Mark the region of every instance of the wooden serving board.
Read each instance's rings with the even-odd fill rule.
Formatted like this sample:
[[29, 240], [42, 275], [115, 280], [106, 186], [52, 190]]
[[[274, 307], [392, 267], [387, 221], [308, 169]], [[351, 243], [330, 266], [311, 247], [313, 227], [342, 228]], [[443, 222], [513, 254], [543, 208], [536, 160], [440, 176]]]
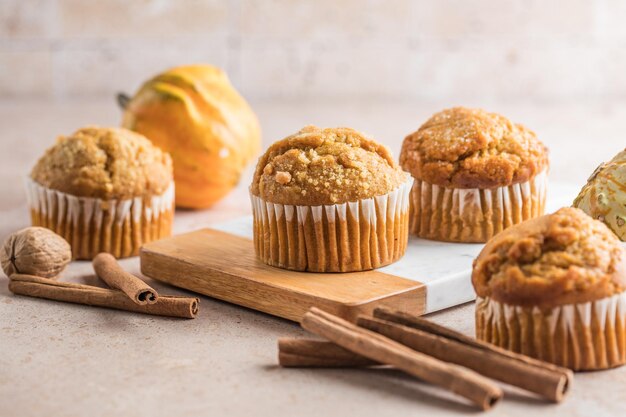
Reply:
[[[388, 306], [418, 314], [428, 313], [473, 300], [475, 296], [470, 279], [472, 261], [482, 248], [483, 244], [460, 244], [430, 241], [411, 237], [404, 257], [394, 264], [373, 271], [328, 274], [296, 272], [268, 266], [255, 257], [252, 239], [252, 216], [204, 229], [175, 236], [144, 245], [140, 253], [141, 270], [144, 275], [166, 283], [226, 301], [292, 320], [298, 321], [312, 305], [351, 319], [362, 313], [370, 313], [377, 306]], [[560, 185], [549, 191], [548, 212], [571, 202], [579, 187]]]

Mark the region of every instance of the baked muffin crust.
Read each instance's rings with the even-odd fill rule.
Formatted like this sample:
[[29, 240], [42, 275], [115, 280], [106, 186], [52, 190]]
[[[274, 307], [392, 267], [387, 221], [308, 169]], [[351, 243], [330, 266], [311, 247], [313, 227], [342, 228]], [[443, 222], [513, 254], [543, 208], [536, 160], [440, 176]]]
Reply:
[[251, 193], [269, 202], [288, 205], [303, 205], [312, 206], [345, 203], [387, 194], [405, 182], [408, 178], [394, 161], [392, 155], [386, 147], [350, 128], [331, 128], [321, 129], [314, 126], [307, 126], [295, 134], [273, 144], [259, 160], [251, 187]]
[[618, 239], [604, 224], [591, 218], [582, 211], [575, 208], [562, 208], [555, 213], [535, 218], [507, 229], [490, 240], [474, 262], [472, 281], [478, 297], [487, 297], [509, 305], [536, 306], [546, 310], [559, 305], [588, 302], [608, 297], [626, 290], [626, 257]]
[[439, 186], [455, 188], [492, 188], [524, 182], [548, 167], [547, 149], [536, 137], [534, 133], [522, 125], [515, 124], [503, 116], [482, 110], [457, 107], [437, 112], [416, 131], [405, 138], [400, 155], [400, 164], [404, 170], [410, 172], [414, 178]]
[[80, 197], [90, 197], [104, 199], [127, 199], [137, 197], [149, 197], [161, 194], [166, 191], [172, 181], [172, 164], [170, 156], [155, 146], [145, 137], [137, 133], [121, 128], [92, 127], [83, 127], [68, 137], [60, 136], [57, 141], [39, 160], [31, 172], [31, 178], [42, 186]]

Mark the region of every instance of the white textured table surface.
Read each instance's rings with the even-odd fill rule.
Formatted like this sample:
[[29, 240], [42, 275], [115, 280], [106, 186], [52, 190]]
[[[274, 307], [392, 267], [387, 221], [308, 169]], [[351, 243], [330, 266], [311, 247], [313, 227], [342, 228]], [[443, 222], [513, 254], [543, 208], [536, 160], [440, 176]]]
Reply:
[[[276, 367], [276, 339], [281, 336], [300, 336], [305, 334], [296, 324], [201, 296], [200, 316], [194, 320], [175, 320], [14, 296], [8, 292], [6, 276], [0, 278], [0, 416], [76, 415], [105, 416], [121, 414], [136, 416], [200, 415], [291, 416], [370, 416], [475, 414], [475, 410], [453, 396], [392, 371], [342, 370], [289, 370]], [[36, 159], [58, 134], [67, 133], [84, 124], [117, 124], [120, 116], [112, 101], [68, 103], [0, 102], [0, 191], [0, 239], [29, 224], [21, 182]], [[552, 150], [552, 177], [555, 181], [582, 183], [599, 162], [626, 146], [622, 125], [626, 117], [626, 105], [581, 104], [568, 106], [540, 105], [482, 105], [498, 111], [533, 128]], [[389, 145], [397, 156], [402, 136], [419, 125], [431, 113], [451, 103], [379, 103], [375, 99], [367, 103], [254, 103], [262, 123], [266, 143], [280, 138], [309, 123], [324, 125], [348, 125], [367, 132]], [[611, 371], [577, 374], [573, 389], [564, 403], [555, 407], [506, 386], [506, 396], [490, 415], [524, 416], [528, 415], [613, 416], [626, 413], [626, 367]], [[174, 230], [181, 233], [250, 213], [244, 184], [210, 211], [178, 211]], [[466, 305], [431, 315], [432, 319], [471, 335], [473, 331], [473, 306]], [[76, 262], [64, 274], [66, 280], [96, 283], [89, 263]], [[138, 272], [138, 259], [127, 259], [122, 264], [132, 272]], [[185, 292], [153, 283], [162, 294]]]

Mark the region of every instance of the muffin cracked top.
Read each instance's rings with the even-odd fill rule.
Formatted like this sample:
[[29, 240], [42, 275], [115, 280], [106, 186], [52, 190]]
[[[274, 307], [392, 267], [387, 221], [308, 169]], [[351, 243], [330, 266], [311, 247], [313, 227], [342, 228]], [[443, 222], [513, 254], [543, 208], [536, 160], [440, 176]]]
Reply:
[[546, 309], [561, 305], [593, 301], [614, 295], [626, 290], [626, 257], [618, 239], [603, 223], [593, 219], [577, 208], [563, 208], [554, 213], [530, 220], [505, 230], [489, 241], [474, 262], [472, 281], [478, 297], [490, 297], [496, 301], [511, 305], [534, 306]]
[[166, 191], [172, 181], [172, 164], [170, 156], [155, 146], [144, 136], [122, 128], [85, 127], [66, 137], [62, 136], [58, 138], [56, 143], [41, 157], [31, 172], [31, 178], [42, 186], [76, 196], [106, 199], [127, 199], [137, 197], [149, 197], [161, 194]]
[[400, 156], [400, 163], [403, 169], [410, 172], [416, 179], [444, 187], [459, 188], [493, 188], [527, 181], [548, 166], [547, 148], [537, 139], [534, 133], [522, 125], [513, 123], [503, 116], [481, 110], [458, 107], [436, 113], [416, 131], [405, 138]]
[[408, 179], [406, 175], [394, 161], [388, 149], [384, 146], [350, 128], [330, 128], [322, 129], [312, 126], [307, 126], [295, 134], [273, 144], [259, 160], [251, 187], [251, 192], [269, 202], [288, 205], [305, 205], [312, 206], [345, 203], [387, 194], [398, 187]]

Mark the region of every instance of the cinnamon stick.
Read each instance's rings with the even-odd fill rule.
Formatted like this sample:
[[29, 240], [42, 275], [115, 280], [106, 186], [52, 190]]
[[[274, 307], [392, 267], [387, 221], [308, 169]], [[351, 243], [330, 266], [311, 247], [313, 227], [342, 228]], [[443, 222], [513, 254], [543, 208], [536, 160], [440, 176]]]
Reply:
[[10, 276], [9, 290], [16, 294], [34, 297], [80, 304], [110, 308], [155, 315], [184, 318], [195, 318], [198, 312], [198, 299], [194, 297], [166, 296], [160, 296], [155, 304], [138, 305], [128, 298], [126, 294], [118, 290], [97, 287], [81, 284], [55, 281], [50, 279], [21, 274], [14, 274]]
[[[345, 359], [337, 359], [330, 356], [326, 358], [311, 356], [304, 356], [282, 352], [279, 351], [278, 357], [280, 366], [284, 367], [307, 368], [329, 368], [364, 367], [376, 364], [375, 363], [357, 355], [355, 362]], [[324, 342], [330, 345], [337, 346], [330, 342]]]
[[358, 325], [380, 334], [418, 351], [444, 361], [457, 364], [474, 370], [482, 375], [516, 386], [537, 394], [554, 402], [560, 402], [569, 388], [571, 381], [571, 372], [559, 372], [548, 367], [538, 366], [468, 344], [385, 320], [361, 316], [357, 321]]
[[[529, 373], [534, 375], [528, 377], [529, 389], [517, 384], [520, 387], [536, 393], [556, 402], [560, 402], [571, 386], [574, 380], [574, 374], [570, 369], [514, 352], [468, 336], [444, 326], [435, 323], [422, 317], [400, 311], [396, 311], [382, 307], [374, 309], [374, 317], [382, 319], [428, 333], [446, 338], [482, 351], [483, 355], [487, 355], [491, 358], [497, 357], [503, 360], [516, 363], [518, 367], [522, 367], [526, 370], [523, 374]], [[550, 386], [537, 387], [534, 378], [539, 378], [541, 383]], [[519, 379], [518, 383], [526, 382]], [[547, 383], [546, 378], [552, 382]], [[535, 390], [529, 388], [536, 388]]]
[[487, 410], [500, 400], [503, 391], [491, 381], [475, 372], [457, 365], [447, 363], [416, 351], [388, 338], [369, 330], [364, 329], [338, 317], [313, 307], [304, 316], [301, 323], [302, 327], [309, 331], [325, 338], [348, 350], [380, 363], [391, 365], [402, 371], [455, 393], [466, 398], [483, 410]]
[[153, 304], [157, 302], [158, 295], [156, 291], [140, 279], [121, 268], [114, 256], [108, 253], [103, 252], [95, 256], [92, 262], [96, 274], [112, 288], [119, 289], [138, 305]]
[[501, 348], [497, 346], [468, 336], [449, 328], [435, 323], [422, 317], [399, 311], [383, 307], [379, 307], [374, 310], [373, 316], [381, 319], [386, 320], [447, 338], [471, 346], [519, 361], [530, 365], [555, 371], [566, 376], [571, 384], [573, 377], [573, 373], [570, 369]]
[[278, 342], [279, 352], [279, 364], [284, 367], [360, 367], [378, 365], [375, 361], [362, 357], [333, 343], [324, 341], [286, 338], [280, 338]]
[[[374, 315], [388, 317], [403, 323], [411, 324], [424, 330], [410, 328], [387, 321], [359, 317], [358, 324], [366, 328], [380, 333], [414, 349], [442, 360], [458, 364], [474, 370], [484, 375], [535, 393], [554, 402], [560, 402], [571, 385], [573, 377], [571, 370], [508, 351], [474, 339], [416, 316], [384, 309], [377, 309]], [[283, 340], [279, 345], [279, 349], [293, 355], [289, 366], [311, 366], [326, 367], [329, 362], [335, 367], [346, 366], [358, 366], [358, 356], [337, 355], [337, 346], [327, 342], [328, 346], [322, 346], [324, 342], [300, 339], [296, 341]], [[307, 359], [309, 355], [317, 356], [317, 363]], [[304, 364], [299, 364], [296, 359], [302, 360]]]

